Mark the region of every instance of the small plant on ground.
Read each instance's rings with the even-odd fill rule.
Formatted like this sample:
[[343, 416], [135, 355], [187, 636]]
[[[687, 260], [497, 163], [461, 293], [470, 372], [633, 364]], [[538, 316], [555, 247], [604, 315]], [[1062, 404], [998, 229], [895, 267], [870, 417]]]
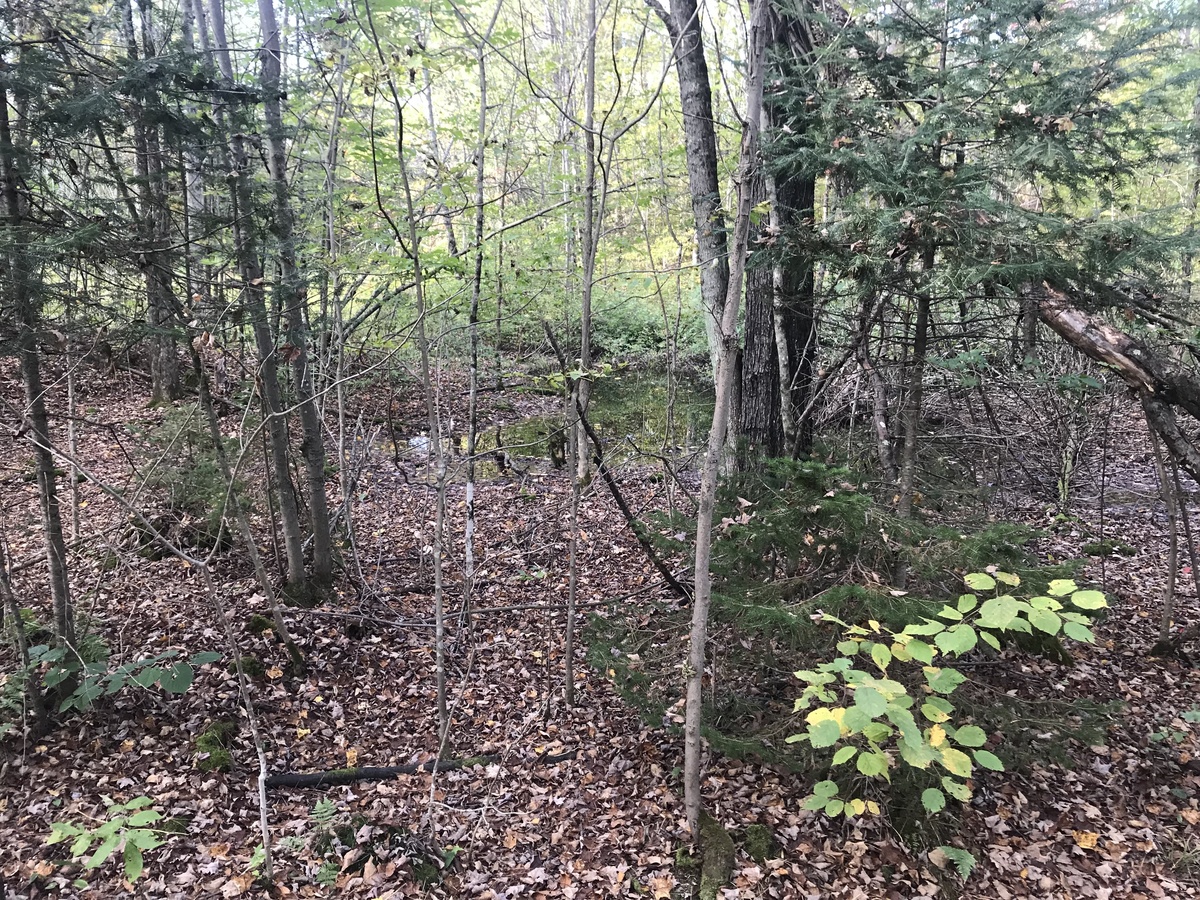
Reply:
[[196, 754], [196, 766], [202, 771], [208, 772], [217, 771], [228, 771], [232, 765], [232, 756], [228, 747], [233, 737], [237, 732], [237, 723], [229, 720], [220, 720], [212, 723], [197, 736], [194, 743]]
[[282, 849], [306, 854], [313, 879], [324, 887], [333, 888], [342, 876], [356, 874], [368, 869], [392, 878], [397, 869], [406, 864], [410, 867], [413, 878], [424, 887], [433, 887], [441, 882], [443, 872], [452, 865], [460, 850], [457, 846], [440, 850], [428, 844], [403, 827], [373, 822], [360, 814], [348, 815], [326, 797], [315, 803], [309, 815], [314, 828], [305, 838], [293, 834], [280, 843]]
[[66, 648], [41, 644], [29, 649], [31, 667], [42, 672], [43, 684], [51, 692], [65, 685], [74, 685], [73, 689], [59, 700], [58, 711], [65, 712], [72, 709], [85, 712], [99, 697], [112, 695], [129, 686], [148, 688], [156, 685], [170, 693], [179, 694], [186, 692], [193, 682], [195, 675], [194, 667], [220, 660], [221, 654], [209, 651], [194, 654], [186, 660], [179, 660], [179, 650], [171, 649], [151, 657], [132, 661], [109, 671], [107, 649], [100, 660], [88, 660], [95, 654], [72, 653]]
[[150, 797], [140, 796], [120, 804], [110, 802], [103, 821], [93, 827], [69, 821], [55, 822], [46, 841], [49, 846], [71, 841], [68, 851], [70, 859], [81, 862], [85, 870], [94, 870], [102, 865], [116, 852], [121, 851], [125, 878], [131, 882], [137, 880], [144, 872], [144, 852], [163, 845], [165, 831], [151, 827], [162, 819], [162, 815], [151, 807], [152, 801]]
[[1051, 580], [1046, 596], [1019, 599], [1010, 592], [1021, 584], [1018, 575], [994, 571], [967, 575], [965, 581], [973, 591], [944, 606], [934, 615], [895, 631], [873, 619], [864, 626], [847, 624], [831, 616], [823, 617], [844, 627], [835, 660], [794, 674], [808, 685], [794, 705], [797, 711], [813, 707], [806, 716], [807, 729], [787, 740], [807, 743], [815, 750], [833, 750], [830, 767], [835, 770], [854, 761], [854, 770], [817, 782], [804, 807], [846, 817], [880, 812], [880, 803], [862, 795], [868, 785], [891, 782], [893, 769], [898, 765], [927, 774], [928, 786], [921, 792], [921, 803], [929, 815], [943, 811], [948, 797], [964, 803], [972, 798], [971, 777], [975, 766], [1003, 772], [1003, 762], [987, 748], [988, 736], [978, 725], [957, 721], [951, 695], [967, 679], [956, 667], [934, 662], [959, 658], [980, 648], [999, 650], [1007, 633], [1040, 634], [1056, 640], [1060, 634], [1077, 641], [1091, 642], [1090, 615], [1108, 605], [1102, 592], [1079, 589], [1073, 580]]

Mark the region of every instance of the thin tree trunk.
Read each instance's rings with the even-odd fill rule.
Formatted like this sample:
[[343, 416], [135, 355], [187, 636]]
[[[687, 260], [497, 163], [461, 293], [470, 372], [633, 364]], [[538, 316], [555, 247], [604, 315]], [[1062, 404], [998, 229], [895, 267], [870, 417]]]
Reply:
[[[504, 0], [498, 0], [495, 12], [486, 33], [475, 44], [479, 91], [474, 194], [474, 263], [469, 314], [469, 338], [470, 346], [468, 400], [468, 424], [466, 454], [463, 605], [460, 622], [468, 623], [474, 588], [475, 570], [475, 504], [476, 456], [478, 428], [479, 352], [480, 347], [479, 312], [483, 280], [485, 207], [485, 156], [487, 144], [487, 90], [486, 51], [491, 34]], [[469, 38], [471, 30], [464, 16], [454, 7]], [[432, 101], [430, 101], [430, 124], [433, 129]], [[451, 227], [447, 214], [447, 229]]]
[[702, 805], [701, 778], [703, 679], [706, 662], [708, 616], [711, 603], [711, 547], [718, 472], [722, 458], [735, 375], [736, 331], [749, 234], [752, 205], [752, 181], [757, 163], [761, 109], [765, 1], [753, 4], [749, 33], [747, 111], [743, 126], [737, 181], [738, 199], [727, 293], [723, 303], [717, 364], [716, 399], [702, 474], [697, 516], [694, 598], [685, 675], [686, 682], [684, 786], [686, 820], [693, 839], [698, 839]]
[[435, 384], [432, 373], [430, 347], [427, 331], [425, 285], [417, 220], [418, 214], [413, 195], [405, 151], [404, 107], [376, 28], [369, 3], [364, 4], [368, 34], [384, 71], [393, 109], [396, 151], [404, 203], [406, 228], [402, 231], [389, 212], [380, 203], [380, 210], [400, 246], [406, 250], [413, 267], [412, 281], [416, 307], [415, 335], [417, 340], [429, 435], [429, 463], [434, 466], [437, 490], [437, 507], [434, 528], [430, 543], [430, 553], [435, 585], [434, 598], [437, 709], [439, 727], [439, 748], [446, 744], [450, 723], [447, 701], [443, 542], [445, 527], [446, 462]]
[[27, 240], [19, 191], [18, 159], [12, 133], [7, 88], [0, 84], [0, 171], [4, 202], [4, 239], [8, 270], [3, 281], [6, 298], [14, 312], [17, 329], [16, 345], [25, 397], [25, 421], [21, 428], [32, 438], [50, 579], [50, 590], [58, 639], [72, 650], [75, 644], [75, 622], [68, 575], [68, 567], [44, 387], [42, 383], [38, 339], [40, 316], [34, 289], [31, 262], [25, 249]]
[[264, 40], [262, 59], [262, 83], [269, 167], [272, 185], [280, 266], [282, 278], [275, 291], [287, 322], [288, 347], [303, 434], [302, 450], [307, 474], [309, 508], [313, 533], [313, 575], [318, 584], [327, 585], [333, 578], [333, 555], [328, 503], [325, 491], [325, 453], [321, 419], [313, 394], [305, 310], [305, 288], [297, 267], [293, 214], [287, 177], [281, 102], [281, 64], [280, 35], [272, 0], [257, 0]]
[[1167, 581], [1163, 599], [1158, 638], [1160, 643], [1165, 644], [1169, 641], [1174, 617], [1179, 555], [1178, 548], [1179, 531], [1177, 509], [1177, 497], [1174, 484], [1164, 460], [1161, 443], [1152, 424], [1149, 429], [1158, 478], [1168, 518], [1169, 539], [1167, 573]]
[[[258, 377], [263, 397], [272, 470], [276, 484], [281, 527], [284, 541], [289, 591], [303, 596], [308, 587], [303, 554], [303, 541], [297, 500], [290, 474], [288, 428], [278, 376], [277, 351], [270, 327], [264, 288], [264, 278], [253, 230], [248, 223], [253, 210], [253, 204], [245, 142], [242, 133], [231, 126], [226, 168], [231, 171], [230, 186], [234, 245], [244, 289], [244, 296], [259, 361]], [[214, 55], [226, 85], [233, 86], [234, 75], [227, 37], [221, 0], [209, 0], [210, 23], [215, 40]], [[220, 92], [216, 98], [218, 118], [226, 119]]]

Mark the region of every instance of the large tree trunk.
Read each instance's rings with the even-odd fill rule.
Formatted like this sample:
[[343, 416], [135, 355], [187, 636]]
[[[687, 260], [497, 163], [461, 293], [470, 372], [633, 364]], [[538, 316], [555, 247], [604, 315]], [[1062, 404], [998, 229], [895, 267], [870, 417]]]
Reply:
[[[795, 251], [797, 231], [812, 228], [815, 198], [815, 178], [813, 173], [792, 171], [783, 176], [769, 171], [764, 176], [769, 204], [769, 239], [778, 243], [771, 277], [780, 402], [780, 419], [785, 442], [797, 456], [811, 449], [813, 433], [811, 410], [805, 415], [814, 385], [814, 361], [817, 349], [816, 318], [814, 304], [814, 272], [811, 254]], [[767, 12], [768, 19], [770, 56], [810, 61], [816, 40], [804, 22], [770, 7]], [[784, 116], [771, 95], [784, 89], [780, 85], [764, 95], [763, 128], [797, 128], [795, 119]]]
[[[741, 444], [737, 449], [739, 461], [743, 467], [749, 467], [757, 459], [777, 457], [781, 455], [784, 439], [782, 404], [780, 354], [777, 349], [774, 290], [776, 267], [761, 260], [764, 250], [758, 250], [753, 255], [745, 276], [744, 345], [741, 358], [738, 413]], [[766, 178], [760, 171], [754, 175], [752, 187], [752, 204], [756, 206], [768, 199]]]

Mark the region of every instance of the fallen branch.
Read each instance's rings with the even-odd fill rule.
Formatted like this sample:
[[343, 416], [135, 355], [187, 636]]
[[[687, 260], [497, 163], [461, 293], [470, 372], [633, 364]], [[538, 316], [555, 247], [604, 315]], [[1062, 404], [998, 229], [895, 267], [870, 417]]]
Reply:
[[[603, 444], [587, 419], [585, 409], [577, 396], [575, 405], [580, 424], [593, 445], [594, 457], [598, 471], [611, 493], [628, 526], [648, 559], [674, 592], [682, 599], [691, 601], [691, 593], [679, 581], [671, 570], [658, 555], [648, 538], [643, 527], [626, 502], [613, 475], [605, 462]], [[573, 392], [573, 382], [565, 355], [559, 346], [548, 322], [543, 321], [543, 327], [548, 340], [558, 359], [565, 379], [568, 395]]]
[[580, 423], [593, 445], [597, 469], [610, 491], [627, 524], [648, 559], [674, 592], [682, 599], [691, 601], [690, 592], [682, 585], [671, 570], [658, 555], [646, 534], [643, 526], [630, 509], [619, 489], [615, 479], [605, 462], [602, 442], [587, 419], [583, 406], [577, 400], [576, 405]]
[[[363, 781], [387, 781], [399, 776], [422, 772], [443, 771], [499, 762], [501, 756], [494, 754], [459, 759], [437, 760], [396, 766], [344, 768], [315, 773], [283, 773], [270, 776], [264, 781], [267, 788], [281, 787], [306, 788], [337, 786]], [[538, 757], [537, 762], [548, 765], [576, 758], [578, 751], [572, 750], [562, 754]]]
[[1047, 285], [1040, 288], [1039, 314], [1047, 325], [1081, 353], [1112, 368], [1139, 399], [1149, 424], [1163, 439], [1172, 455], [1195, 480], [1200, 484], [1200, 449], [1179, 424], [1175, 410], [1177, 406], [1200, 421], [1200, 379], [1164, 358], [1155, 351], [1109, 323], [1076, 307], [1066, 294]]

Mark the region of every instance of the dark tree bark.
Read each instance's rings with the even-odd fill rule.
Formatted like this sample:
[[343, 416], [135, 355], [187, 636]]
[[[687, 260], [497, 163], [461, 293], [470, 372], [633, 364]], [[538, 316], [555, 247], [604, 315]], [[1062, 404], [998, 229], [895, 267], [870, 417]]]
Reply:
[[286, 320], [288, 347], [303, 436], [301, 447], [305, 462], [313, 538], [313, 573], [318, 583], [328, 584], [333, 578], [333, 556], [329, 510], [325, 490], [325, 453], [321, 418], [314, 398], [309, 360], [304, 287], [297, 265], [293, 214], [287, 177], [281, 103], [281, 74], [280, 37], [272, 0], [259, 0], [258, 4], [264, 39], [262, 58], [262, 81], [269, 169], [272, 185], [281, 279], [276, 289]]
[[73, 647], [75, 640], [74, 612], [70, 592], [67, 561], [44, 387], [42, 383], [38, 339], [40, 313], [27, 246], [22, 200], [19, 191], [18, 160], [10, 119], [8, 90], [0, 83], [0, 162], [4, 207], [4, 247], [7, 270], [2, 283], [5, 299], [14, 312], [17, 329], [16, 344], [25, 396], [25, 419], [21, 427], [33, 443], [50, 577], [50, 589], [58, 638], [68, 647]]
[[[253, 203], [249, 175], [249, 165], [243, 134], [232, 126], [226, 161], [229, 177], [234, 246], [244, 290], [244, 303], [250, 321], [260, 365], [258, 374], [266, 413], [272, 470], [277, 486], [281, 524], [286, 552], [288, 586], [294, 593], [307, 588], [298, 505], [290, 474], [288, 430], [278, 375], [279, 356], [271, 330], [266, 303], [263, 273], [254, 232], [249, 223]], [[232, 88], [234, 81], [232, 61], [228, 47], [223, 8], [219, 0], [210, 0], [210, 22], [214, 39], [214, 55], [224, 81]], [[226, 97], [240, 95], [230, 89], [215, 96], [218, 116], [227, 120]]]
[[[155, 402], [179, 399], [183, 395], [173, 329], [176, 319], [170, 281], [171, 271], [169, 255], [166, 249], [170, 241], [169, 222], [165, 174], [160, 137], [156, 126], [149, 124], [144, 103], [135, 97], [133, 101], [134, 165], [138, 195], [135, 226], [139, 235], [138, 264], [143, 274], [149, 334], [152, 397]], [[144, 53], [139, 47], [131, 2], [122, 4], [122, 30], [128, 56], [135, 63]], [[144, 40], [149, 40], [151, 7], [148, 3], [140, 6], [141, 30]], [[145, 46], [145, 56], [153, 55], [153, 47]]]
[[[743, 468], [751, 466], [756, 459], [779, 457], [783, 449], [784, 435], [781, 408], [781, 377], [780, 354], [777, 348], [774, 291], [777, 268], [766, 258], [768, 251], [762, 248], [766, 235], [759, 234], [759, 248], [752, 253], [746, 269], [744, 339], [740, 369], [738, 427], [741, 443], [738, 449], [739, 461]], [[754, 176], [752, 205], [757, 206], [768, 199], [766, 180], [760, 170]]]

